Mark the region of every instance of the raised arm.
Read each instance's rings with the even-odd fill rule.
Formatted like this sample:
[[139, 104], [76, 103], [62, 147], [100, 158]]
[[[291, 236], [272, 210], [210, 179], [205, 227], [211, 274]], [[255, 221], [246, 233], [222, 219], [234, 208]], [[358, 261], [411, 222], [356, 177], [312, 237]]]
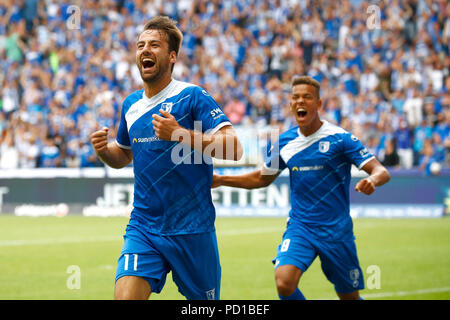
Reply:
[[107, 140], [108, 128], [104, 127], [104, 128], [95, 132], [91, 136], [91, 142], [97, 155], [104, 163], [113, 168], [118, 169], [122, 168], [128, 165], [133, 159], [131, 150], [125, 149], [118, 146], [116, 142], [108, 142]]
[[[189, 130], [189, 138], [187, 143], [193, 148], [197, 150], [201, 149], [202, 152], [209, 156], [220, 159], [237, 161], [240, 160], [243, 154], [243, 148], [232, 126], [225, 126], [212, 135]], [[201, 141], [201, 147], [195, 145], [195, 141]]]
[[361, 180], [356, 184], [355, 189], [357, 192], [361, 192], [369, 195], [374, 192], [376, 187], [382, 186], [390, 180], [390, 175], [387, 169], [375, 158], [374, 158], [362, 167], [363, 170], [369, 174], [369, 176]]
[[160, 110], [162, 117], [155, 114], [152, 122], [155, 130], [155, 134], [161, 139], [169, 141], [177, 141], [187, 145], [193, 149], [209, 156], [220, 159], [237, 161], [241, 159], [243, 152], [242, 146], [232, 126], [226, 126], [221, 128], [214, 134], [209, 134], [187, 129], [180, 126], [173, 115], [163, 110]]

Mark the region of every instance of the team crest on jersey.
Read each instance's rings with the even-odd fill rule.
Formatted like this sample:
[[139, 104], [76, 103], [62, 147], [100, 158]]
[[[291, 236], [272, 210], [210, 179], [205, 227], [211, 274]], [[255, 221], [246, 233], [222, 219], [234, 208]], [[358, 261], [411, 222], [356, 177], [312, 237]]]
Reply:
[[320, 141], [319, 144], [319, 151], [323, 153], [327, 152], [328, 151], [330, 146], [330, 142], [328, 141]]
[[172, 109], [173, 104], [172, 102], [168, 102], [166, 103], [162, 103], [161, 108], [162, 109], [165, 111], [170, 113]]

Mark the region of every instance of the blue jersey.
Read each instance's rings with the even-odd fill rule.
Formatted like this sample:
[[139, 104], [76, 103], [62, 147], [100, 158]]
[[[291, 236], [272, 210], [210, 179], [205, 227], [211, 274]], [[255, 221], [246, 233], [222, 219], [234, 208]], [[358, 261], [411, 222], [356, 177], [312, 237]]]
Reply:
[[204, 158], [200, 152], [194, 151], [178, 142], [160, 140], [155, 134], [152, 123], [152, 114], [162, 115], [158, 110], [162, 109], [171, 113], [182, 127], [193, 130], [194, 129], [213, 134], [221, 128], [231, 124], [213, 98], [202, 88], [189, 83], [172, 80], [169, 85], [156, 95], [151, 98], [146, 97], [143, 89], [135, 92], [128, 96], [124, 101], [121, 112], [121, 118], [116, 141], [121, 148], [132, 150], [134, 175], [134, 196], [132, 216], [143, 223], [149, 232], [164, 235], [190, 234], [214, 231], [215, 211], [212, 200], [211, 189], [213, 167], [210, 160]]
[[355, 136], [341, 128], [324, 120], [322, 125], [318, 131], [306, 137], [301, 133], [298, 127], [293, 128], [280, 135], [278, 142], [272, 148], [265, 164], [266, 170], [277, 172], [288, 167], [290, 173], [291, 207], [289, 218], [292, 223], [298, 223], [309, 230], [319, 238], [326, 240], [342, 240], [353, 238], [353, 226], [349, 211], [349, 186], [351, 178], [351, 164], [361, 168], [374, 157]]

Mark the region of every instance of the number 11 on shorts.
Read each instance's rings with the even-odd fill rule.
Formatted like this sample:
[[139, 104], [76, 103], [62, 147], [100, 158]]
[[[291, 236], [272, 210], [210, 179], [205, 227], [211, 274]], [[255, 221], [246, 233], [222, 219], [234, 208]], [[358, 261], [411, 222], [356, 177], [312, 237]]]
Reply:
[[[124, 266], [124, 270], [128, 270], [129, 260], [129, 256], [131, 255], [127, 254], [124, 254], [125, 260]], [[135, 271], [137, 270], [138, 254], [133, 254], [134, 259], [133, 270]]]

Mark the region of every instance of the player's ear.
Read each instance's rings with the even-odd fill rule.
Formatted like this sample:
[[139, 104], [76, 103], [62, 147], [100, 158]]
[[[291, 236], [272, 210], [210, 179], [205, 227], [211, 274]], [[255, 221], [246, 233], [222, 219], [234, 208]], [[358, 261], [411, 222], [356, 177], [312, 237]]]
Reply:
[[171, 51], [169, 55], [170, 57], [170, 63], [174, 64], [177, 60], [177, 55], [175, 51]]
[[320, 110], [322, 107], [322, 101], [320, 98], [317, 103], [317, 110]]

